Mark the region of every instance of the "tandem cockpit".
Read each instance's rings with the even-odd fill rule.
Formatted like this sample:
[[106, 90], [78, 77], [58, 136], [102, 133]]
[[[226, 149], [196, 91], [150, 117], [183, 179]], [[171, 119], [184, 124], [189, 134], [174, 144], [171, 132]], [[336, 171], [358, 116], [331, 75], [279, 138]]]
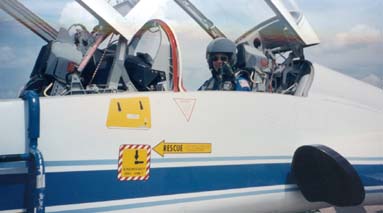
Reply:
[[[205, 61], [206, 71], [188, 69], [193, 66], [185, 66], [181, 55], [182, 45], [177, 38], [177, 33], [164, 19], [155, 19], [153, 7], [160, 9], [172, 2], [177, 9], [189, 15], [189, 20], [196, 22], [211, 39], [226, 37], [234, 41], [236, 45], [236, 61], [233, 67], [234, 75], [245, 75], [253, 92], [274, 93], [299, 96], [307, 96], [314, 78], [314, 68], [304, 55], [304, 48], [319, 44], [319, 39], [293, 0], [259, 0], [252, 2], [253, 13], [228, 11], [219, 6], [215, 9], [222, 9], [222, 14], [209, 11], [203, 7], [213, 4], [183, 0], [167, 0], [162, 4], [147, 0], [106, 1], [76, 0], [79, 4], [95, 17], [100, 23], [91, 30], [87, 29], [82, 23], [75, 23], [67, 29], [61, 28], [58, 31], [30, 11], [17, 1], [5, 0], [0, 3], [1, 8], [22, 23], [47, 42], [41, 49], [24, 90], [33, 90], [42, 96], [60, 96], [65, 95], [148, 91], [186, 91], [184, 83], [189, 80], [182, 77], [184, 72], [208, 72], [208, 66]], [[206, 55], [205, 49], [199, 54]], [[199, 87], [187, 89], [194, 90]]]
[[71, 29], [60, 29], [56, 40], [50, 41], [41, 49], [37, 60], [29, 80], [24, 90], [34, 90], [40, 94], [46, 96], [68, 95], [75, 94], [88, 94], [118, 92], [133, 91], [161, 91], [176, 90], [175, 83], [174, 73], [178, 73], [177, 67], [178, 61], [178, 56], [172, 57], [172, 50], [177, 47], [169, 40], [169, 36], [173, 36], [171, 31], [164, 27], [164, 22], [157, 20], [151, 20], [134, 36], [129, 44], [126, 39], [113, 33], [99, 34], [99, 32], [88, 32], [85, 27], [77, 24], [72, 26], [76, 30], [72, 37], [70, 34]]

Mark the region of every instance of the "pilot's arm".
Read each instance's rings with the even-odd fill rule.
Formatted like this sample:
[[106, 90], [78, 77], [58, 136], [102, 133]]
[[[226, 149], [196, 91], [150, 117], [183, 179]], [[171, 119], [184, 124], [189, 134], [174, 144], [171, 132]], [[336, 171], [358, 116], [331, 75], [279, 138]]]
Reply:
[[218, 90], [218, 87], [217, 82], [212, 76], [211, 78], [205, 81], [202, 86], [199, 87], [198, 91], [211, 90]]

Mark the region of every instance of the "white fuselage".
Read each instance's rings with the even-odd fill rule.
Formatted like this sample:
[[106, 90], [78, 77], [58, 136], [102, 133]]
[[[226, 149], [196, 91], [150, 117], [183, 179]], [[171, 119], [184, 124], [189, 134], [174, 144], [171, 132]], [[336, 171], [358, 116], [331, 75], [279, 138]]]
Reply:
[[[100, 211], [150, 211], [154, 209], [161, 212], [166, 210], [191, 211], [222, 211], [226, 212], [241, 211], [299, 211], [330, 206], [325, 203], [311, 203], [305, 200], [294, 183], [289, 181], [289, 167], [295, 150], [302, 145], [315, 144], [322, 144], [332, 148], [343, 156], [353, 165], [358, 165], [357, 172], [368, 170], [369, 166], [378, 167], [381, 172], [383, 161], [383, 91], [315, 64], [314, 81], [308, 97], [300, 97], [266, 93], [209, 91], [203, 92], [152, 92], [107, 94], [41, 98], [41, 115], [40, 136], [38, 146], [43, 154], [47, 173], [47, 211], [71, 210]], [[148, 181], [118, 182], [117, 173], [120, 144], [139, 144], [155, 146], [163, 140], [175, 143], [211, 143], [211, 153], [193, 154], [166, 154], [163, 158], [155, 152], [151, 151], [150, 176]], [[2, 116], [0, 123], [1, 154], [23, 153], [27, 151], [26, 128], [24, 102], [20, 100], [0, 101], [0, 112]], [[145, 96], [150, 100], [151, 128], [137, 128], [107, 127], [108, 114], [111, 100]], [[379, 182], [365, 185], [367, 195], [364, 204], [373, 204], [382, 203], [383, 190], [382, 177]], [[18, 167], [0, 170], [1, 174], [26, 172], [22, 165]], [[53, 188], [63, 195], [53, 195]], [[81, 173], [88, 179], [80, 179]], [[81, 187], [76, 191], [70, 187]]]

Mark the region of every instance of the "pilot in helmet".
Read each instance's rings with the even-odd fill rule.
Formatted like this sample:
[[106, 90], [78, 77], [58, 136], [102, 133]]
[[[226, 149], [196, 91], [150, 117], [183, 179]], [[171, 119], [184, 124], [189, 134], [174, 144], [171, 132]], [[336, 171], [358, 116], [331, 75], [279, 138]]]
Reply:
[[[209, 43], [206, 52], [206, 57], [212, 77], [206, 81], [198, 90], [244, 90], [240, 88], [243, 83], [240, 86], [238, 83], [238, 79], [235, 79], [234, 70], [234, 66], [236, 62], [236, 47], [235, 43], [230, 40], [226, 38], [221, 37], [215, 39]], [[235, 85], [238, 84], [238, 86]]]

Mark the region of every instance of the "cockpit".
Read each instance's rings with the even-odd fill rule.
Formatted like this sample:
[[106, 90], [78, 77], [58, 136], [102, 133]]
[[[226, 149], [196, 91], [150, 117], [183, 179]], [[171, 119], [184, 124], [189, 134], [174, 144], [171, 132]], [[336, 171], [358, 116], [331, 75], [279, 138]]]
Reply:
[[[58, 96], [62, 95], [152, 91], [171, 91], [175, 92], [198, 89], [186, 78], [195, 75], [206, 76], [209, 72], [205, 61], [198, 61], [198, 66], [186, 58], [182, 58], [183, 53], [189, 51], [183, 46], [193, 46], [183, 44], [177, 37], [177, 31], [168, 23], [174, 23], [172, 15], [159, 15], [149, 10], [150, 5], [147, 0], [105, 1], [78, 0], [77, 2], [97, 19], [99, 24], [90, 30], [80, 23], [74, 23], [68, 28], [61, 28], [57, 31], [45, 22], [31, 22], [36, 18], [22, 10], [17, 11], [13, 8], [23, 8], [22, 4], [16, 1], [2, 1], [2, 8], [12, 16], [25, 21], [23, 23], [47, 42], [41, 49], [24, 90], [33, 90], [42, 96]], [[304, 48], [318, 44], [319, 40], [304, 16], [293, 0], [258, 0], [248, 6], [246, 11], [235, 12], [235, 8], [210, 1], [209, 2], [182, 0], [156, 2], [159, 11], [165, 6], [171, 6], [188, 16], [181, 17], [184, 26], [192, 22], [207, 39], [226, 37], [234, 41], [237, 47], [237, 60], [234, 69], [236, 73], [246, 73], [251, 84], [251, 92], [277, 93], [299, 96], [307, 96], [314, 77], [313, 65], [304, 56]], [[139, 21], [137, 18], [138, 11], [147, 11]], [[205, 50], [200, 48], [199, 55], [204, 56]], [[194, 72], [206, 72], [204, 75], [194, 74]], [[206, 43], [195, 39], [195, 44]], [[196, 70], [203, 66], [206, 70]], [[133, 23], [138, 26], [129, 25]]]

